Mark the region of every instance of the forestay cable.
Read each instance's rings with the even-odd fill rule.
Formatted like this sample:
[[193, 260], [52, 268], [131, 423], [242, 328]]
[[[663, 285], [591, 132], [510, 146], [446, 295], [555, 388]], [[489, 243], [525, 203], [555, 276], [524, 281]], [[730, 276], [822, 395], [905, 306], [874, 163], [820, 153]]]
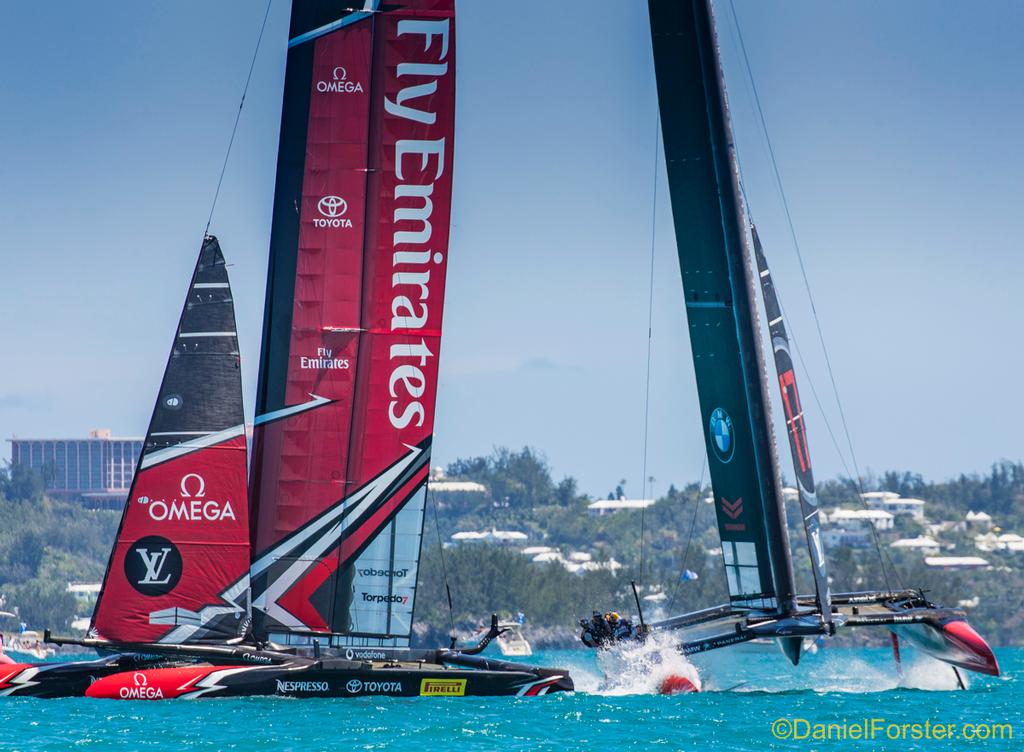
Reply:
[[[660, 128], [660, 115], [656, 112], [656, 124], [654, 150], [652, 203], [648, 303], [648, 331], [646, 361], [644, 418], [641, 487], [641, 501], [643, 501], [643, 491], [647, 486], [650, 393], [652, 353], [653, 305], [656, 235], [656, 226], [658, 191]], [[637, 580], [642, 588], [644, 579], [645, 563], [645, 505], [641, 502], [640, 517], [640, 572]], [[653, 496], [653, 481], [649, 492]]]
[[705, 450], [703, 457], [702, 467], [700, 477], [697, 488], [697, 497], [681, 562], [680, 570], [677, 576], [672, 595], [667, 605], [667, 611], [671, 613], [683, 577], [685, 573], [688, 556], [696, 524], [698, 511], [703, 500], [703, 486], [705, 474], [707, 467], [707, 455]]
[[429, 477], [424, 487], [425, 495], [430, 497], [438, 542], [441, 565], [445, 587], [449, 616], [451, 630], [450, 635], [452, 648], [454, 648], [456, 639], [454, 616], [453, 602], [447, 570], [442, 537], [440, 528], [436, 501], [433, 496], [429, 494]]
[[219, 196], [239, 124], [247, 93], [249, 87], [271, 9], [273, 0], [268, 0], [262, 23], [255, 48], [251, 60], [239, 105], [221, 169], [204, 232], [204, 237], [208, 234]]

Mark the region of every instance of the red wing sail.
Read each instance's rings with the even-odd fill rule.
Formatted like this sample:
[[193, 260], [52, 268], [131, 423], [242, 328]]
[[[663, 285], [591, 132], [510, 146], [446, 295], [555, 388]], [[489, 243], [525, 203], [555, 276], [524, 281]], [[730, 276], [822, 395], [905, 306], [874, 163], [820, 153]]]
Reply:
[[135, 476], [93, 618], [92, 631], [100, 637], [115, 642], [181, 642], [231, 638], [245, 631], [248, 621], [248, 571], [249, 557], [246, 455], [238, 349], [233, 302], [224, 260], [216, 238], [206, 237], [199, 256]]
[[413, 0], [395, 8], [370, 2], [364, 11], [338, 11], [336, 4], [320, 0], [301, 0], [293, 5], [282, 122], [253, 462], [253, 603], [256, 634], [294, 640], [284, 633], [333, 633], [339, 644], [405, 644], [411, 627], [436, 388], [449, 228], [454, 127], [454, 10], [452, 0]]

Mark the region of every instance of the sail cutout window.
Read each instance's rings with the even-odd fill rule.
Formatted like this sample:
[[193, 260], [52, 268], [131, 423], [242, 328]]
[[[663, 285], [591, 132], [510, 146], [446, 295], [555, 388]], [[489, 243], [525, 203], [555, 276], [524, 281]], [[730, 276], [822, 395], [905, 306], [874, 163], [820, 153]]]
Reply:
[[761, 589], [755, 545], [751, 542], [723, 541], [723, 555], [729, 592], [732, 597], [756, 595], [760, 593]]

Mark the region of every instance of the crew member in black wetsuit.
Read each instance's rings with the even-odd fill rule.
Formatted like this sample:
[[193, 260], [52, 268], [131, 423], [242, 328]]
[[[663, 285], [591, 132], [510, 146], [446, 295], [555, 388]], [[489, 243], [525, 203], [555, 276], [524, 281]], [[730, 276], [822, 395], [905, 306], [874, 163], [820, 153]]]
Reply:
[[590, 620], [581, 619], [579, 623], [582, 629], [580, 637], [582, 642], [589, 647], [594, 648], [608, 647], [614, 644], [631, 641], [642, 642], [646, 636], [640, 628], [633, 625], [630, 619], [621, 617], [617, 612], [606, 612], [605, 614], [595, 611]]
[[583, 643], [589, 647], [594, 648], [602, 647], [608, 643], [612, 636], [612, 631], [605, 617], [599, 611], [594, 611], [590, 620], [585, 619], [581, 619], [579, 623], [582, 629], [580, 637]]

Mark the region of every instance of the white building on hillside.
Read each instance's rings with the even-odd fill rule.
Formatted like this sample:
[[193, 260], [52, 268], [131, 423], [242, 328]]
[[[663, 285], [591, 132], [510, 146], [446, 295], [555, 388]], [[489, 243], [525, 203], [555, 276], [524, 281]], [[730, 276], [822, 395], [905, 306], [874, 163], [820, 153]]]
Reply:
[[896, 516], [908, 516], [918, 521], [923, 522], [925, 518], [924, 509], [926, 502], [920, 499], [904, 498], [893, 492], [876, 491], [860, 494], [868, 508], [885, 511]]
[[874, 509], [858, 510], [835, 509], [828, 512], [821, 512], [822, 523], [826, 522], [831, 525], [852, 528], [862, 527], [871, 524], [878, 530], [889, 530], [893, 528], [894, 522], [894, 515], [888, 512]]
[[822, 538], [826, 548], [866, 548], [872, 544], [872, 527], [878, 530], [888, 530], [893, 527], [894, 519], [892, 514], [879, 510], [856, 510], [834, 509], [827, 512], [823, 510], [820, 514], [822, 525]]
[[77, 600], [86, 602], [94, 600], [98, 597], [101, 587], [101, 583], [67, 583], [66, 592], [74, 596]]
[[489, 531], [472, 531], [458, 532], [452, 535], [451, 539], [455, 544], [472, 543], [489, 543], [503, 545], [510, 545], [521, 544], [528, 540], [528, 534], [518, 531], [505, 531], [493, 529]]
[[981, 557], [971, 556], [927, 556], [924, 560], [926, 566], [946, 570], [957, 570], [985, 568], [989, 566], [989, 562]]
[[822, 540], [826, 549], [850, 548], [868, 548], [871, 544], [871, 534], [869, 528], [850, 529], [839, 527], [841, 528], [826, 528], [822, 530]]
[[520, 553], [526, 556], [533, 557], [542, 554], [557, 552], [557, 549], [549, 546], [532, 546], [521, 549]]
[[474, 481], [460, 480], [450, 480], [446, 478], [443, 467], [434, 467], [430, 472], [428, 483], [428, 489], [433, 492], [448, 493], [487, 493], [487, 487], [480, 483]]
[[604, 499], [594, 501], [587, 506], [591, 514], [599, 516], [624, 510], [636, 510], [645, 509], [655, 504], [655, 500], [651, 499], [632, 499], [620, 498], [612, 500]]
[[993, 526], [993, 519], [987, 512], [975, 512], [971, 509], [964, 518], [968, 528], [973, 529], [990, 530]]
[[1014, 533], [1010, 533], [996, 534], [994, 531], [982, 534], [976, 535], [974, 539], [976, 548], [981, 551], [989, 552], [996, 551], [1007, 551], [1017, 553], [1024, 552], [1024, 537]]
[[897, 540], [890, 544], [891, 548], [906, 550], [917, 550], [927, 555], [938, 554], [941, 545], [935, 539], [925, 536], [918, 536], [914, 538], [906, 538]]

